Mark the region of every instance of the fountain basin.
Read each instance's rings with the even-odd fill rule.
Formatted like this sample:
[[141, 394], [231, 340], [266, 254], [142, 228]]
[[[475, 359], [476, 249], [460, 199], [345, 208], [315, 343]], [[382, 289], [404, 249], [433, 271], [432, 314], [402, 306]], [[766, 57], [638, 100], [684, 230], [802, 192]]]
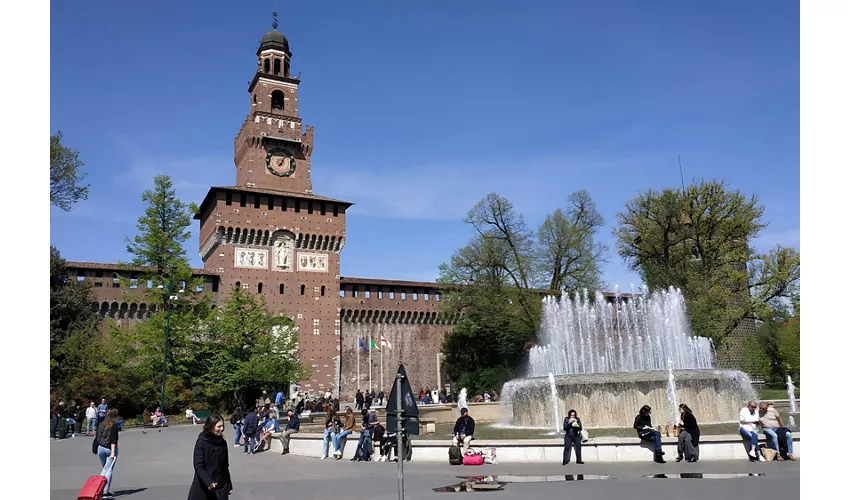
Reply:
[[[668, 371], [644, 371], [562, 375], [554, 376], [555, 394], [553, 398], [550, 377], [535, 377], [511, 380], [502, 387], [500, 407], [500, 422], [505, 425], [529, 428], [562, 428], [557, 416], [566, 415], [569, 409], [576, 409], [585, 428], [631, 427], [639, 408], [645, 404], [653, 407], [653, 425], [670, 424], [668, 397]], [[720, 423], [737, 421], [739, 411], [750, 399], [758, 399], [747, 374], [735, 370], [702, 369], [698, 370], [674, 370], [677, 402], [689, 405], [700, 423]]]

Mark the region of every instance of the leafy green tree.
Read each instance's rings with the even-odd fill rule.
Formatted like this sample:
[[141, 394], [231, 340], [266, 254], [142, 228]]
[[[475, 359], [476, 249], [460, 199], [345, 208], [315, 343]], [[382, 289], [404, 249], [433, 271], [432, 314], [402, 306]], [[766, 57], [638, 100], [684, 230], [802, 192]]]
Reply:
[[680, 288], [685, 296], [693, 329], [699, 335], [710, 337], [719, 345], [732, 333], [743, 320], [765, 318], [779, 303], [799, 294], [800, 256], [794, 249], [778, 247], [764, 254], [758, 254], [748, 245], [766, 226], [762, 219], [764, 210], [755, 196], [748, 197], [739, 191], [729, 190], [723, 182], [703, 181], [682, 191], [667, 189], [662, 191], [648, 190], [627, 203], [624, 211], [617, 215], [618, 225], [616, 232], [618, 254], [640, 275], [651, 289], [672, 287]]
[[66, 211], [70, 211], [73, 204], [88, 198], [88, 185], [81, 185], [85, 175], [81, 170], [84, 165], [77, 152], [61, 144], [62, 133], [57, 131], [57, 135], [50, 135], [50, 204]]
[[210, 321], [207, 342], [198, 354], [204, 364], [208, 366], [202, 377], [204, 387], [208, 397], [230, 407], [242, 405], [263, 388], [287, 386], [291, 381], [309, 378], [309, 370], [301, 365], [298, 344], [298, 331], [291, 319], [270, 313], [263, 298], [258, 301], [256, 297], [235, 287], [224, 304], [218, 308], [214, 319]]
[[74, 279], [68, 279], [65, 261], [55, 247], [51, 246], [50, 251], [50, 342], [51, 368], [51, 386], [55, 386], [66, 382], [78, 368], [77, 362], [73, 354], [72, 346], [80, 343], [84, 345], [97, 335], [98, 314], [94, 306], [95, 300], [91, 286], [87, 281], [79, 282]]

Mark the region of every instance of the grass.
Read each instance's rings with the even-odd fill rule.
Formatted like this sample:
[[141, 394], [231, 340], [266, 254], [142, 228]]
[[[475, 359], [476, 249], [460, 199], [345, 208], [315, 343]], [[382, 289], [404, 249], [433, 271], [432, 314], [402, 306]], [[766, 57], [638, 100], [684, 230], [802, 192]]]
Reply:
[[[773, 387], [766, 387], [757, 389], [758, 398], [761, 400], [766, 400], [768, 401], [773, 400], [788, 399], [788, 394], [787, 389], [783, 388]], [[796, 387], [795, 392], [795, 397], [800, 400], [800, 389]]]

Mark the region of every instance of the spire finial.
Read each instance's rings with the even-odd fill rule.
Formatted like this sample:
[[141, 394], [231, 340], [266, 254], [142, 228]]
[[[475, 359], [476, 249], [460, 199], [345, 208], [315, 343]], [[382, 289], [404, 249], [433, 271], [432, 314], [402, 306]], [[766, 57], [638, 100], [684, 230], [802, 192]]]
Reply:
[[273, 30], [276, 30], [279, 25], [277, 18], [278, 14], [276, 11], [274, 12], [273, 13], [273, 22], [272, 24]]

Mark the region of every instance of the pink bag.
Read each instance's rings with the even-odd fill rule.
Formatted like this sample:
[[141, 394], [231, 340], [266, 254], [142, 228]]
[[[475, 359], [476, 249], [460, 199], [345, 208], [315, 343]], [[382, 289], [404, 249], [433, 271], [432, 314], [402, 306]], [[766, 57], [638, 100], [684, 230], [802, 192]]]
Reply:
[[484, 455], [480, 454], [469, 454], [463, 457], [463, 465], [476, 466], [484, 465]]

